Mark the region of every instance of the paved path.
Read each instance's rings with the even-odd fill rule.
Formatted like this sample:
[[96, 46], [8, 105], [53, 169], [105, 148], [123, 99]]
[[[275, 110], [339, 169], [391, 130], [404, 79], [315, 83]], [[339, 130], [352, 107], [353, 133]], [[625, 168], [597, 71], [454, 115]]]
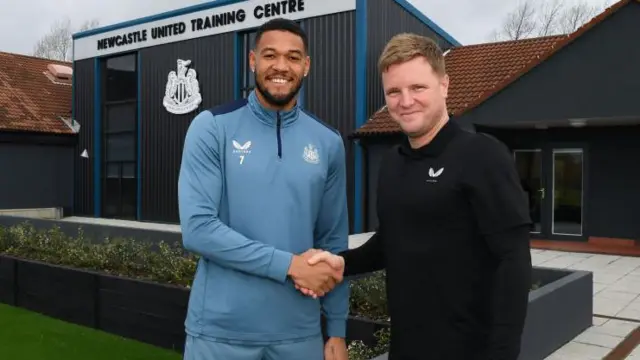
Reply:
[[[635, 329], [640, 326], [640, 258], [552, 251], [533, 249], [532, 254], [532, 261], [535, 266], [592, 271], [594, 278], [594, 311], [593, 326], [547, 358], [547, 360], [601, 360], [628, 335]], [[640, 347], [636, 349], [626, 360], [640, 360]], [[625, 319], [610, 319], [599, 316], [620, 318]]]

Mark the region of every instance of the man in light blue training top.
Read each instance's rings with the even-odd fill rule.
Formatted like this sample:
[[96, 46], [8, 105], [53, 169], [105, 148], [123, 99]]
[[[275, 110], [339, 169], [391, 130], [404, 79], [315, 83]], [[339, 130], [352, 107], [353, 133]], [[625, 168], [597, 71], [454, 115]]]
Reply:
[[[296, 98], [310, 67], [307, 36], [295, 22], [277, 18], [266, 23], [257, 30], [255, 47], [250, 56], [250, 66], [255, 74], [256, 88], [245, 100], [204, 111], [195, 117], [186, 135], [179, 178], [179, 208], [184, 247], [200, 256], [191, 292], [186, 323], [185, 360], [347, 360], [345, 337], [348, 308], [348, 285], [342, 282], [342, 275], [325, 263], [311, 266], [306, 262], [318, 248], [337, 253], [348, 248], [345, 153], [343, 141], [338, 133], [299, 107]], [[323, 343], [320, 324], [321, 311], [327, 319], [327, 343]], [[319, 298], [307, 297], [296, 290], [296, 286], [315, 290]]]

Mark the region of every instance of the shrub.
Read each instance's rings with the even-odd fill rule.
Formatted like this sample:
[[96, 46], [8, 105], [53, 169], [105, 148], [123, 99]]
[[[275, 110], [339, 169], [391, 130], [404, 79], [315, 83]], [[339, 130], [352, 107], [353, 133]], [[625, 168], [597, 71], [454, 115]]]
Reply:
[[377, 321], [389, 321], [387, 306], [386, 287], [385, 278], [386, 274], [385, 271], [377, 271], [366, 277], [350, 281], [351, 294], [350, 299], [350, 314], [354, 316], [358, 316]]
[[197, 257], [184, 251], [180, 243], [170, 244], [163, 242], [156, 244], [128, 238], [109, 238], [97, 243], [92, 243], [85, 238], [81, 228], [76, 238], [65, 235], [57, 226], [47, 230], [37, 230], [27, 222], [22, 224], [8, 228], [0, 226], [0, 253], [20, 258], [45, 262], [51, 264], [95, 271], [126, 277], [188, 287], [192, 281], [197, 261]]
[[351, 360], [369, 360], [388, 352], [389, 352], [390, 331], [387, 327], [379, 330], [374, 334], [376, 339], [376, 345], [372, 347], [368, 347], [361, 341], [353, 341], [348, 344], [348, 358]]

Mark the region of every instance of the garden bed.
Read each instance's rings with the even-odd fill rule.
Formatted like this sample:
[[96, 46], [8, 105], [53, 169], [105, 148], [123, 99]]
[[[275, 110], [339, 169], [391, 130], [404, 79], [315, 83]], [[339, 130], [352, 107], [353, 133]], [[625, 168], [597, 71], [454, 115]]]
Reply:
[[[198, 258], [185, 252], [179, 243], [171, 245], [162, 242], [144, 243], [129, 239], [84, 239], [81, 232], [79, 237], [71, 237], [58, 229], [38, 230], [26, 223], [8, 228], [0, 226], [0, 302], [24, 308], [70, 322], [91, 327], [158, 346], [182, 352], [184, 347], [184, 325], [191, 283]], [[528, 313], [523, 339], [521, 360], [533, 360], [542, 359], [589, 327], [592, 320], [592, 274], [588, 272], [534, 268], [534, 284], [541, 285], [530, 292]], [[350, 348], [350, 360], [367, 360], [388, 352], [389, 319], [387, 314], [384, 271], [351, 278], [350, 315], [347, 326], [347, 338]]]
[[[521, 346], [521, 353], [518, 360], [542, 360], [573, 339], [592, 325], [593, 307], [593, 276], [591, 272], [537, 267], [533, 267], [533, 285], [532, 290], [529, 294], [529, 302]], [[356, 360], [372, 359], [379, 360], [386, 360], [388, 356], [381, 351], [389, 345], [384, 343], [374, 344], [359, 344], [352, 351]], [[382, 341], [388, 341], [388, 333], [379, 333]]]
[[182, 351], [184, 344], [184, 323], [189, 293], [187, 288], [154, 283], [108, 275], [97, 272], [77, 269], [0, 255], [0, 302], [37, 312], [64, 321], [97, 329], [164, 348]]
[[[188, 305], [189, 288], [195, 272], [197, 257], [184, 251], [179, 243], [168, 244], [158, 240], [147, 242], [121, 238], [96, 239], [80, 230], [62, 229], [54, 225], [44, 228], [26, 222], [5, 227], [0, 225], [0, 302], [38, 312], [65, 321], [98, 329], [165, 348], [184, 351], [184, 322]], [[380, 290], [376, 291], [383, 279], [379, 276], [362, 276], [352, 287], [351, 307], [362, 309], [373, 318], [386, 312], [386, 303], [380, 303]], [[371, 347], [377, 343], [373, 333], [380, 328], [388, 329], [388, 322], [351, 317], [347, 323], [347, 340], [360, 340]]]

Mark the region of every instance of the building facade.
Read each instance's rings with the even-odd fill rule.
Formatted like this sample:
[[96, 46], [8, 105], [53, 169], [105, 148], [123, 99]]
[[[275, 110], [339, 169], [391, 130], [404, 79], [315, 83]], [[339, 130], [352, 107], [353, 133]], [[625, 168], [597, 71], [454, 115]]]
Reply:
[[378, 55], [389, 38], [402, 30], [430, 35], [446, 48], [459, 44], [405, 0], [299, 0], [266, 2], [262, 1], [221, 0], [80, 33], [74, 35], [74, 117], [81, 125], [77, 150], [90, 153], [75, 168], [75, 215], [174, 223], [178, 221], [177, 182], [184, 137], [191, 121], [199, 111], [246, 96], [255, 83], [247, 63], [249, 52], [254, 44], [256, 27], [273, 17], [284, 17], [298, 21], [308, 34], [312, 68], [301, 92], [300, 101], [302, 106], [341, 132], [347, 149], [349, 208], [353, 232], [362, 230], [362, 155], [358, 144], [349, 142], [346, 137], [365, 122], [372, 110], [382, 105], [383, 99], [375, 65]]
[[[505, 143], [512, 153], [525, 191], [528, 195], [533, 226], [531, 231], [533, 239], [631, 245], [640, 242], [640, 185], [637, 181], [640, 171], [634, 160], [640, 157], [640, 103], [633, 98], [640, 90], [640, 48], [621, 44], [632, 44], [640, 28], [640, 1], [622, 0], [610, 7], [572, 34], [468, 46], [456, 48], [446, 55], [446, 62], [452, 85], [448, 101], [452, 119], [464, 127], [491, 134]], [[374, 230], [377, 223], [375, 204], [375, 180], [381, 155], [403, 137], [385, 110], [381, 109], [355, 134], [366, 147], [368, 201], [366, 230]], [[489, 64], [484, 59], [492, 59]]]
[[71, 119], [71, 64], [28, 56], [0, 52], [0, 170], [0, 211], [16, 214], [29, 209], [58, 208], [65, 214], [71, 213], [73, 208], [73, 167], [77, 128]]

